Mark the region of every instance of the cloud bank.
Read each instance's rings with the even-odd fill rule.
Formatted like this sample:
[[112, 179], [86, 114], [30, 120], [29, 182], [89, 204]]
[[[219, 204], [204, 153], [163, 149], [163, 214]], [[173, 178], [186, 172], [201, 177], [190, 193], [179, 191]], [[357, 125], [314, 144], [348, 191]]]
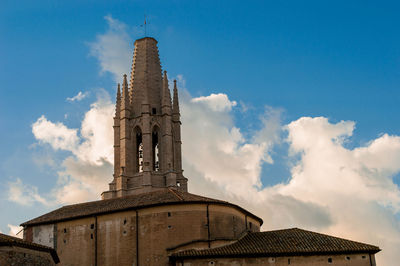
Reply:
[[[219, 96], [219, 108], [215, 109], [215, 96], [196, 98], [183, 101], [183, 125], [182, 129], [185, 172], [190, 181], [189, 185], [192, 192], [222, 198], [246, 207], [262, 217], [265, 223], [264, 229], [300, 227], [378, 245], [384, 250], [376, 256], [382, 265], [392, 265], [400, 259], [397, 251], [400, 247], [400, 222], [396, 217], [399, 213], [400, 189], [392, 180], [400, 171], [400, 137], [385, 134], [362, 146], [351, 149], [346, 148], [345, 144], [350, 141], [355, 128], [354, 121], [342, 121], [338, 123], [330, 123], [326, 117], [302, 117], [285, 125], [280, 125], [279, 112], [270, 108], [260, 119], [263, 127], [247, 140], [243, 136], [240, 129], [233, 124], [234, 117], [230, 107], [235, 103], [228, 100], [221, 104], [227, 96]], [[282, 177], [282, 183], [272, 186], [263, 186], [261, 180], [262, 174], [260, 166], [264, 163], [273, 163], [271, 153], [283, 132], [288, 133], [285, 142], [289, 144], [287, 164], [291, 165], [291, 177]]]
[[[400, 200], [400, 190], [392, 180], [400, 171], [400, 137], [385, 134], [360, 147], [349, 149], [344, 146], [350, 141], [356, 125], [351, 120], [331, 124], [326, 117], [302, 117], [285, 125], [281, 124], [280, 111], [268, 106], [260, 118], [260, 128], [247, 137], [243, 136], [242, 129], [235, 125], [234, 109], [236, 105], [226, 94], [213, 94], [209, 96], [194, 98], [185, 90], [181, 90], [181, 96], [183, 153], [185, 174], [189, 179], [190, 192], [231, 201], [247, 208], [264, 219], [264, 230], [292, 227], [300, 227], [378, 245], [384, 250], [377, 256], [380, 264], [389, 265], [400, 258], [397, 251], [400, 246], [400, 224], [396, 216], [399, 212]], [[49, 121], [43, 115], [33, 124], [32, 130], [39, 143], [51, 146], [55, 151], [66, 150], [72, 153], [63, 160], [63, 170], [58, 172], [59, 180], [51, 195], [60, 204], [72, 203], [98, 199], [101, 192], [107, 189], [107, 184], [112, 178], [112, 128], [113, 104], [103, 93], [91, 107], [82, 121], [80, 129], [71, 129], [62, 124]], [[273, 186], [265, 186], [262, 181], [262, 165], [286, 158], [291, 167], [291, 177], [282, 177], [282, 182]], [[49, 199], [38, 194], [36, 189], [18, 180], [10, 185], [10, 199], [21, 204], [31, 204], [35, 201], [45, 204]], [[274, 147], [283, 142], [289, 143], [288, 153], [282, 158], [274, 158]]]

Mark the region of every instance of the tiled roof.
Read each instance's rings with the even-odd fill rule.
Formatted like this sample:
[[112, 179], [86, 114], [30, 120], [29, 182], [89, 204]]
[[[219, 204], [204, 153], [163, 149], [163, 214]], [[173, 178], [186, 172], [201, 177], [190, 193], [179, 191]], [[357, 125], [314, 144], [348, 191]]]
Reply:
[[229, 205], [240, 210], [257, 219], [262, 223], [261, 219], [242, 208], [228, 202], [205, 197], [185, 192], [169, 189], [162, 189], [162, 190], [136, 195], [122, 197], [111, 199], [95, 201], [84, 203], [69, 205], [65, 206], [43, 215], [21, 224], [21, 226], [50, 223], [58, 221], [73, 219], [82, 217], [119, 211], [131, 209], [136, 209], [162, 205], [174, 204], [197, 203], [209, 203]]
[[175, 253], [171, 255], [171, 259], [194, 257], [240, 257], [251, 256], [255, 257], [262, 256], [274, 256], [318, 254], [366, 253], [374, 254], [380, 251], [379, 247], [327, 235], [304, 230], [296, 228], [288, 229], [272, 231], [249, 233], [236, 242], [228, 245], [216, 248], [200, 250], [187, 250]]
[[16, 246], [33, 250], [41, 251], [50, 253], [55, 263], [59, 263], [59, 258], [55, 250], [52, 248], [42, 245], [34, 243], [28, 242], [19, 238], [14, 237], [0, 233], [0, 246]]

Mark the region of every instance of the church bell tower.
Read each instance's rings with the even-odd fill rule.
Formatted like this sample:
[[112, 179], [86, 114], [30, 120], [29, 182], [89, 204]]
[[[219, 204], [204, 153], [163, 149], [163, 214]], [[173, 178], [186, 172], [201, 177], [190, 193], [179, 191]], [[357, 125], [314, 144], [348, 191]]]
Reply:
[[114, 119], [114, 179], [109, 185], [109, 190], [102, 193], [102, 199], [106, 199], [149, 192], [166, 188], [170, 188], [187, 192], [187, 179], [183, 176], [181, 151], [180, 116], [177, 85], [174, 79], [173, 100], [172, 102], [166, 70], [162, 73], [156, 39], [147, 37], [135, 41], [135, 47], [129, 85], [127, 75], [123, 75], [122, 89], [118, 83], [116, 106], [116, 111]]

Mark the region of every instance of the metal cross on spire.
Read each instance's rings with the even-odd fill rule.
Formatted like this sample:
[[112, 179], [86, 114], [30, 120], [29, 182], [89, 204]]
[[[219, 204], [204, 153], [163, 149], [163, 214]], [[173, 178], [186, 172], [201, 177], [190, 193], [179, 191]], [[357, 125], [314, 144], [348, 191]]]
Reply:
[[145, 14], [144, 17], [144, 24], [140, 25], [140, 27], [144, 27], [144, 37], [147, 37], [147, 19]]

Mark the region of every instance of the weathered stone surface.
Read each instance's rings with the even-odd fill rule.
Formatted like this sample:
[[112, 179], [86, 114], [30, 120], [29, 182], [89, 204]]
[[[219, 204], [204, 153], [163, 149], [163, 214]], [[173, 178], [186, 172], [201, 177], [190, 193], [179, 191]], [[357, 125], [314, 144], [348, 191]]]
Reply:
[[[21, 265], [36, 266], [41, 266], [54, 265], [59, 262], [59, 258], [55, 250], [47, 246], [29, 242], [18, 238], [6, 235], [0, 233], [0, 266], [4, 266], [13, 265], [17, 266]], [[44, 240], [50, 235], [44, 233]]]
[[304, 266], [317, 266], [326, 265], [349, 266], [376, 266], [374, 255], [371, 256], [366, 253], [364, 254], [354, 254], [332, 255], [297, 256], [268, 257], [250, 258], [218, 258], [196, 259], [187, 259], [179, 261], [173, 264], [177, 266], [225, 266], [242, 265], [257, 266], [262, 265], [285, 266], [289, 265]]
[[108, 191], [103, 192], [102, 198], [107, 199], [129, 195], [133, 195], [168, 187], [187, 192], [187, 179], [182, 175], [180, 124], [178, 93], [175, 81], [174, 90], [174, 102], [172, 107], [170, 90], [168, 86], [168, 78], [165, 70], [162, 77], [161, 68], [156, 39], [146, 37], [135, 42], [135, 47], [130, 82], [129, 86], [125, 74], [122, 85], [122, 96], [118, 89], [114, 123], [114, 180], [110, 183]]
[[33, 251], [28, 249], [17, 247], [0, 247], [0, 266], [22, 266], [20, 265], [28, 266], [50, 266], [55, 265], [50, 255], [43, 252]]
[[[125, 211], [114, 212], [96, 215], [92, 217], [61, 221], [56, 223], [57, 233], [56, 248], [61, 261], [60, 265], [169, 265], [169, 253], [188, 248], [204, 248], [219, 246], [233, 241], [238, 237], [246, 232], [246, 220], [250, 219], [249, 214], [229, 205], [221, 206], [210, 203], [189, 203], [174, 205], [165, 205]], [[260, 230], [260, 219], [254, 225], [252, 230], [256, 232]]]

